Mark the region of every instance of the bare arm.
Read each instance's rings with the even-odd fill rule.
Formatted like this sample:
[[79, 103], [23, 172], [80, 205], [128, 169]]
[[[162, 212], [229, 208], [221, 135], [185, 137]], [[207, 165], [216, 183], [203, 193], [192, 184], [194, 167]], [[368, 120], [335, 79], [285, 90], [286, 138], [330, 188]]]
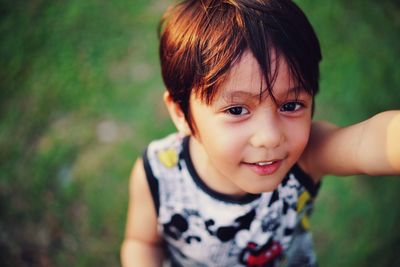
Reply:
[[326, 174], [341, 175], [366, 174], [371, 175], [396, 175], [400, 174], [400, 111], [386, 111], [378, 114], [365, 121], [347, 127], [341, 128], [325, 122], [317, 122], [313, 123], [309, 143], [300, 161], [307, 172], [316, 180]]
[[142, 161], [140, 158], [136, 163], [131, 174], [129, 189], [130, 198], [129, 203], [125, 236], [121, 249], [121, 261], [123, 267], [144, 266], [162, 266], [163, 255], [162, 250], [162, 241], [157, 232], [157, 217], [150, 191], [146, 178]]

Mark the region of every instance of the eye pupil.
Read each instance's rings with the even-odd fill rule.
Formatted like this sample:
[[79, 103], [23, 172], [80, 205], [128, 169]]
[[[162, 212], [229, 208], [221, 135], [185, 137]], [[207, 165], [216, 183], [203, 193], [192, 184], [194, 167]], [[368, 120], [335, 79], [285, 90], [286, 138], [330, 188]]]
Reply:
[[229, 109], [229, 112], [233, 115], [238, 115], [242, 114], [243, 110], [243, 108], [241, 107], [233, 107]]
[[296, 105], [298, 105], [294, 102], [290, 102], [285, 104], [284, 103], [283, 110], [288, 111], [294, 111], [296, 109]]

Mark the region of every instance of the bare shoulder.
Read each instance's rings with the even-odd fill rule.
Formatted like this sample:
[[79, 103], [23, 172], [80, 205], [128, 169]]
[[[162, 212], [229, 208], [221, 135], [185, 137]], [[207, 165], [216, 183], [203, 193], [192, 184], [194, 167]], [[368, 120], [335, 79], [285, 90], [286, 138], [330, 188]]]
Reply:
[[122, 266], [162, 266], [163, 256], [162, 242], [157, 230], [157, 215], [148, 183], [142, 159], [138, 159], [135, 164], [130, 175], [129, 190], [129, 199], [127, 219], [125, 235], [121, 248], [121, 260]]
[[154, 203], [144, 169], [143, 161], [140, 157], [135, 163], [130, 176], [129, 189], [129, 200], [128, 215], [126, 229], [126, 238], [133, 238], [141, 241], [150, 243], [155, 245], [161, 242], [160, 238], [157, 231], [157, 215]]
[[135, 162], [130, 175], [129, 190], [131, 198], [133, 196], [135, 191], [142, 192], [142, 190], [144, 190], [148, 189], [146, 178], [146, 174], [144, 169], [143, 160], [142, 158], [138, 158]]

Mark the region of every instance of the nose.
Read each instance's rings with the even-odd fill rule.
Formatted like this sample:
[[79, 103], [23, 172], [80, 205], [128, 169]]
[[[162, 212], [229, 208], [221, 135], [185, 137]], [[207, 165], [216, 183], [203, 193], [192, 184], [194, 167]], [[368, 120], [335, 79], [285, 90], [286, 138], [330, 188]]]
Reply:
[[275, 148], [279, 146], [283, 142], [284, 138], [284, 133], [282, 125], [278, 117], [278, 115], [274, 114], [266, 114], [268, 115], [263, 115], [254, 122], [254, 130], [250, 140], [251, 145], [256, 148], [260, 147], [264, 147], [268, 149]]

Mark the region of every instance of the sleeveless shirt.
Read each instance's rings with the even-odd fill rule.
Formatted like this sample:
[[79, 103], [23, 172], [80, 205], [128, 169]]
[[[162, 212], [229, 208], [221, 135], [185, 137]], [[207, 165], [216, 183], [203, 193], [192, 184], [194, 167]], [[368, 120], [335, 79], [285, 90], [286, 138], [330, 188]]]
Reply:
[[143, 155], [144, 168], [157, 213], [158, 231], [165, 241], [167, 255], [172, 266], [317, 266], [311, 235], [309, 231], [309, 219], [313, 206], [313, 201], [317, 194], [320, 185], [314, 183], [309, 176], [295, 164], [274, 191], [257, 194], [248, 194], [239, 199], [215, 191], [208, 187], [197, 174], [190, 157], [189, 148], [189, 137], [181, 137], [177, 134], [172, 134], [162, 139], [150, 143]]

